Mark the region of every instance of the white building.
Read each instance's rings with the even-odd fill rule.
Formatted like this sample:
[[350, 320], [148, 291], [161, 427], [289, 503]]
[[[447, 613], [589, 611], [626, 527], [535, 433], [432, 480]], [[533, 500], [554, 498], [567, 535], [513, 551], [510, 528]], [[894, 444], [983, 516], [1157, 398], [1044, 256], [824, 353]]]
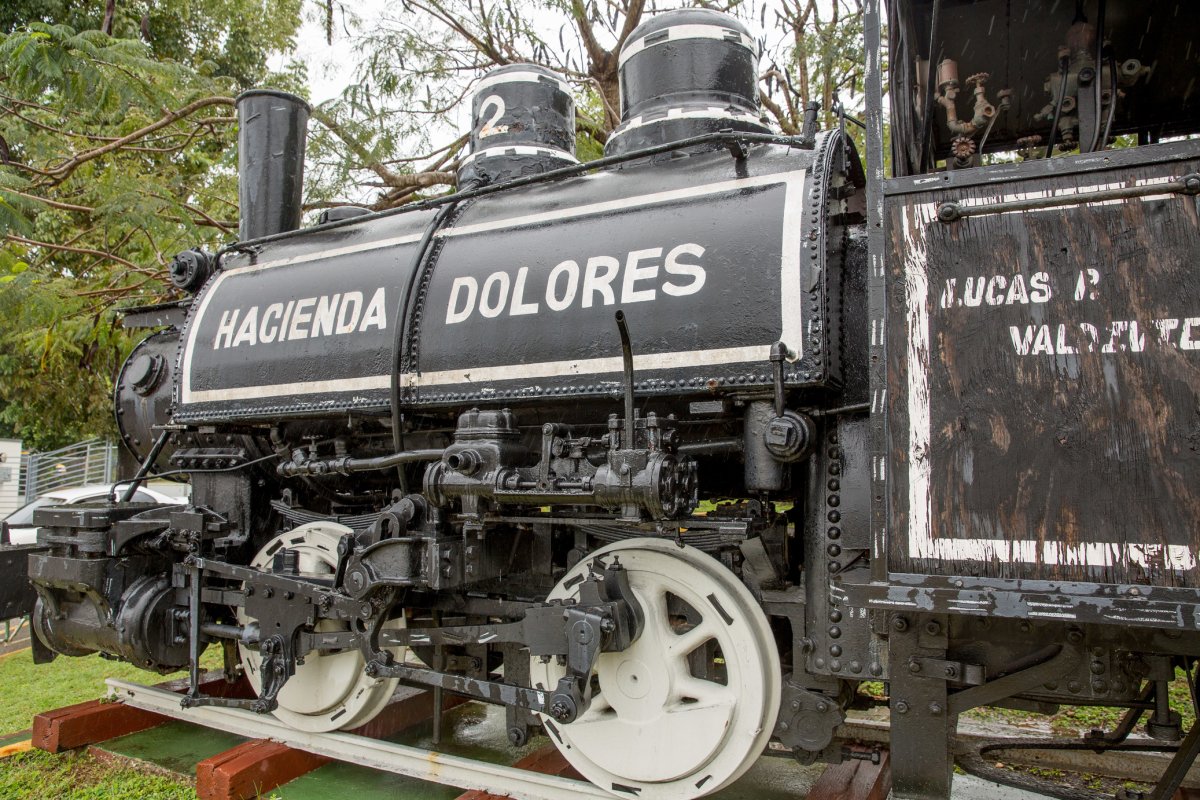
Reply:
[[0, 518], [6, 516], [21, 505], [21, 496], [23, 488], [20, 483], [21, 441], [12, 439], [0, 439]]

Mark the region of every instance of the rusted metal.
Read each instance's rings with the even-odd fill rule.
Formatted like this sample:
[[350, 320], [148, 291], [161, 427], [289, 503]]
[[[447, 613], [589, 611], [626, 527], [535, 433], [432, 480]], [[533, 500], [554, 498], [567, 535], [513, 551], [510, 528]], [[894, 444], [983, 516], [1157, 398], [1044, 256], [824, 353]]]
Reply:
[[[1051, 737], [1048, 725], [1032, 729], [994, 721], [982, 722], [966, 718], [960, 719], [952, 745], [955, 760], [960, 762], [1002, 742], [1010, 745], [1010, 749], [996, 748], [987, 755], [984, 762], [994, 764], [998, 759], [1010, 765], [1112, 777], [1152, 784], [1160, 778], [1170, 761], [1170, 753], [1163, 752], [1161, 748], [1170, 746], [1154, 742], [1143, 736], [1130, 737], [1129, 743], [1137, 749], [1121, 749], [1097, 753], [1085, 738]], [[839, 739], [886, 745], [892, 734], [889, 720], [852, 716], [838, 730]], [[1192, 791], [1200, 791], [1200, 767], [1193, 766], [1184, 782]], [[1002, 760], [997, 752], [1002, 750]]]
[[890, 754], [883, 750], [878, 765], [868, 760], [851, 759], [828, 767], [809, 791], [806, 800], [886, 800], [891, 790], [891, 773]]
[[1158, 195], [1178, 194], [1192, 196], [1200, 193], [1200, 174], [1190, 173], [1178, 179], [1162, 182], [1076, 193], [1058, 194], [1042, 197], [1001, 202], [964, 205], [960, 201], [949, 200], [937, 205], [937, 217], [939, 221], [948, 224], [966, 218], [1023, 211], [1030, 211], [1117, 200], [1141, 198]]

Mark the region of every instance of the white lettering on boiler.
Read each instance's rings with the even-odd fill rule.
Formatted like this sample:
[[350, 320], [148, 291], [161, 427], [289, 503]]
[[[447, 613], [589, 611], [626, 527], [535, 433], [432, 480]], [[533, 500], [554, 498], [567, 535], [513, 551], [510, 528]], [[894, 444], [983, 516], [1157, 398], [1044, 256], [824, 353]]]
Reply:
[[664, 257], [664, 248], [658, 247], [628, 252], [624, 263], [612, 256], [602, 255], [589, 257], [581, 270], [577, 260], [563, 260], [543, 276], [529, 267], [519, 267], [514, 276], [502, 269], [491, 273], [482, 282], [474, 276], [457, 276], [451, 283], [446, 311], [445, 324], [456, 324], [469, 319], [476, 311], [485, 318], [498, 318], [506, 309], [509, 316], [533, 315], [541, 311], [540, 297], [552, 312], [566, 311], [577, 303], [582, 308], [604, 305], [626, 304], [655, 301], [659, 292], [674, 297], [683, 297], [698, 293], [706, 283], [706, 271], [698, 261], [705, 253], [705, 247], [694, 243], [684, 243], [669, 250]]
[[526, 303], [523, 298], [527, 279], [529, 271], [529, 267], [523, 267], [519, 269], [513, 291], [513, 297], [510, 312], [511, 316], [534, 314], [538, 312], [540, 306], [536, 303]]
[[352, 332], [356, 329], [361, 311], [363, 299], [362, 292], [352, 291], [344, 294], [338, 316], [338, 322], [335, 330], [335, 334], [344, 334]]
[[268, 306], [263, 312], [260, 328], [259, 339], [259, 343], [269, 343], [274, 341], [279, 331], [279, 327], [278, 320], [282, 317], [284, 305], [280, 303], [275, 303]]
[[667, 274], [690, 278], [691, 282], [684, 285], [667, 282], [662, 285], [664, 293], [678, 297], [694, 294], [702, 289], [706, 280], [705, 270], [698, 264], [690, 264], [682, 263], [678, 260], [681, 255], [689, 255], [699, 259], [705, 252], [705, 248], [697, 244], [691, 243], [685, 243], [674, 248], [668, 253], [665, 263], [665, 270]]
[[[480, 298], [479, 309], [481, 315], [488, 318], [495, 318], [501, 314], [507, 302], [510, 282], [509, 275], [505, 272], [494, 272], [484, 282]], [[494, 293], [495, 297], [494, 304], [490, 299]]]
[[[562, 311], [566, 309], [574, 302], [578, 288], [579, 280], [579, 265], [574, 261], [569, 260], [561, 263], [554, 268], [549, 275], [546, 297], [547, 306], [554, 311]], [[559, 284], [561, 276], [566, 276], [566, 286], [560, 290]]]
[[[584, 279], [582, 308], [592, 308], [594, 294], [602, 293], [604, 305], [615, 305], [616, 299], [610, 285], [620, 269], [620, 264], [617, 259], [607, 256], [596, 256], [589, 259], [586, 265]], [[602, 266], [605, 271], [601, 276], [599, 270]]]
[[626, 304], [636, 302], [651, 301], [655, 299], [656, 290], [652, 288], [637, 290], [633, 287], [640, 281], [646, 281], [654, 279], [658, 274], [659, 268], [657, 264], [644, 267], [637, 266], [641, 262], [660, 257], [662, 253], [662, 247], [629, 252], [624, 276], [621, 303]]
[[365, 332], [373, 328], [383, 330], [387, 328], [387, 308], [385, 287], [378, 287], [364, 309], [363, 292], [354, 291], [338, 294], [289, 300], [286, 305], [278, 302], [267, 305], [262, 311], [258, 305], [223, 310], [212, 349], [221, 349], [360, 332]]

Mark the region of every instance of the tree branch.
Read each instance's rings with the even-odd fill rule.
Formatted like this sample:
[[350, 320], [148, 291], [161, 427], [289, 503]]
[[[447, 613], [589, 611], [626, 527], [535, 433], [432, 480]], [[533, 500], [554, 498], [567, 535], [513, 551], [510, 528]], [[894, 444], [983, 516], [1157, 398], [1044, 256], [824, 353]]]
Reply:
[[611, 54], [601, 46], [597, 40], [593, 28], [587, 18], [587, 10], [582, 0], [571, 0], [571, 6], [572, 16], [576, 23], [576, 27], [582, 39], [590, 61], [597, 64], [602, 62]]
[[116, 255], [89, 248], [62, 245], [29, 239], [10, 233], [3, 238], [28, 246], [92, 256], [122, 264], [132, 270], [144, 275], [155, 276], [157, 272], [140, 267], [133, 263]]
[[761, 103], [769, 111], [779, 124], [782, 131], [787, 135], [798, 135], [800, 131], [787, 116], [779, 105], [772, 100], [765, 92], [760, 89], [759, 94]]
[[95, 209], [90, 207], [66, 203], [61, 202], [11, 189], [0, 188], [0, 192], [12, 194], [24, 198], [41, 203], [56, 209], [86, 213], [94, 213]]
[[629, 36], [641, 21], [644, 10], [645, 4], [644, 0], [632, 0], [626, 13], [626, 18], [621, 32], [618, 37], [616, 46], [613, 52], [618, 52], [625, 43]]
[[370, 170], [380, 177], [388, 186], [395, 185], [395, 181], [399, 180], [400, 176], [389, 169], [375, 158], [356, 138], [347, 132], [328, 114], [320, 108], [313, 108], [311, 116], [323, 125], [349, 148], [353, 154], [359, 158], [363, 167]]
[[204, 98], [192, 102], [177, 111], [171, 112], [155, 122], [105, 145], [78, 154], [68, 160], [47, 170], [55, 177], [51, 184], [61, 183], [77, 168], [83, 164], [117, 150], [126, 145], [191, 115], [201, 109], [216, 105], [234, 106], [234, 98], [216, 96]]

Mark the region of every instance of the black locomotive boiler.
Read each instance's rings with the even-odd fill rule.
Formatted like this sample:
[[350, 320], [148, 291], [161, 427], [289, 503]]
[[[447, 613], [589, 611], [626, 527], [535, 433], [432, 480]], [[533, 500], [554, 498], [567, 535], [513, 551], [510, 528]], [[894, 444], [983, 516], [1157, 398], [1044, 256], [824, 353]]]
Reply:
[[[476, 86], [470, 147], [455, 195], [384, 213], [346, 208], [299, 227], [306, 105], [292, 95], [260, 90], [239, 97], [241, 237], [213, 256], [192, 250], [176, 258], [171, 276], [189, 300], [127, 313], [126, 325], [154, 328], [117, 376], [116, 415], [135, 481], [157, 474], [188, 475], [193, 499], [182, 509], [129, 502], [39, 511], [40, 539], [28, 556], [38, 659], [100, 651], [158, 672], [192, 667], [187, 706], [239, 704], [310, 732], [354, 728], [380, 712], [401, 682], [504, 705], [513, 743], [544, 732], [584, 776], [619, 797], [696, 798], [734, 782], [768, 747], [808, 763], [857, 755], [838, 734], [862, 681], [886, 681], [892, 714], [892, 771], [897, 798], [948, 798], [957, 716], [980, 704], [1048, 712], [1065, 703], [1128, 707], [1123, 725], [1080, 746], [1117, 748], [1141, 716], [1166, 750], [1183, 735], [1167, 684], [1198, 658], [1197, 483], [1198, 215], [1200, 118], [1189, 90], [1200, 51], [1182, 43], [1200, 10], [1174, 3], [1173, 16], [1130, 2], [894, 2], [888, 10], [892, 174], [885, 180], [879, 2], [866, 3], [867, 165], [843, 128], [779, 137], [760, 117], [755, 40], [737, 20], [699, 8], [656, 15], [633, 32], [620, 57], [622, 119], [599, 162], [575, 161], [573, 101], [562, 77], [523, 63], [494, 70]], [[213, 645], [258, 693], [245, 702], [201, 694], [197, 660]], [[1188, 733], [1157, 792], [1167, 798], [1200, 748], [1200, 728]]]

